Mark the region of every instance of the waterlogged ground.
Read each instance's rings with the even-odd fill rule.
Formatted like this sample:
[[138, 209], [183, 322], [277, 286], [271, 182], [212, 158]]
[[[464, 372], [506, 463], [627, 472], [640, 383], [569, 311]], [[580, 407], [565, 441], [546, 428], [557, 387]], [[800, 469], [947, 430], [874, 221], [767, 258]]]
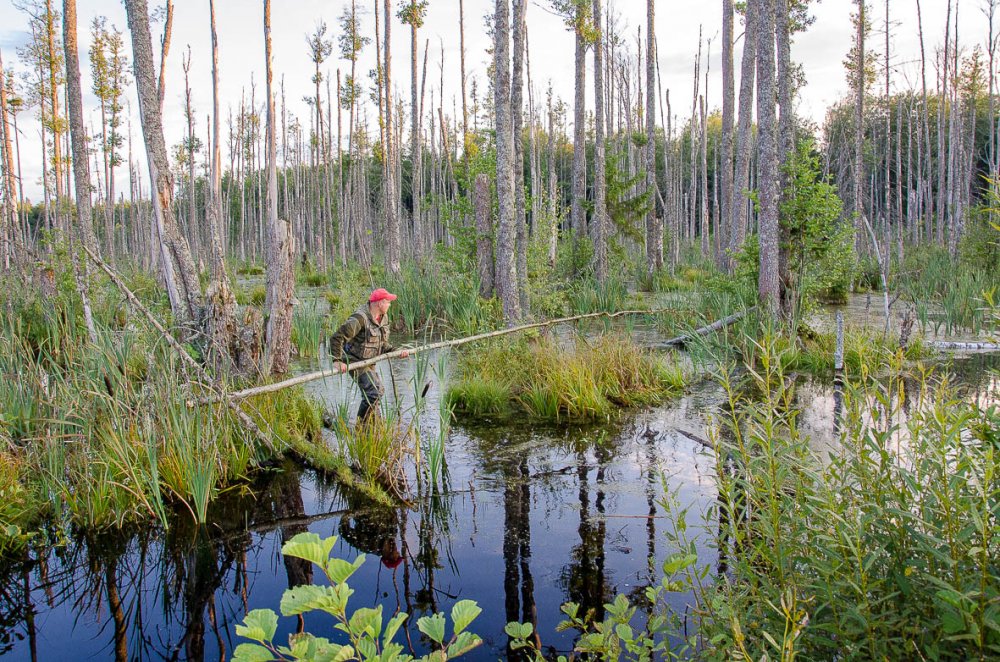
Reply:
[[[555, 633], [561, 603], [572, 600], [597, 609], [618, 592], [636, 595], [657, 577], [660, 563], [677, 549], [667, 539], [675, 524], [661, 505], [666, 490], [675, 495], [693, 528], [704, 527], [698, 562], [714, 569], [718, 560], [711, 544], [714, 458], [697, 440], [706, 438], [705, 424], [724, 397], [713, 380], [696, 382], [683, 397], [654, 409], [632, 413], [603, 425], [586, 427], [529, 427], [518, 421], [455, 425], [447, 440], [448, 483], [443, 495], [431, 496], [411, 472], [412, 508], [379, 509], [312, 474], [287, 466], [274, 468], [249, 490], [233, 490], [218, 501], [207, 527], [196, 528], [181, 520], [165, 534], [141, 531], [100, 540], [74, 539], [56, 550], [34, 550], [0, 569], [0, 653], [17, 660], [136, 659], [225, 659], [240, 642], [234, 629], [250, 608], [276, 609], [286, 587], [315, 579], [310, 566], [279, 555], [282, 542], [303, 531], [340, 536], [334, 552], [348, 560], [365, 553], [367, 561], [352, 579], [352, 607], [382, 605], [388, 614], [401, 609], [412, 615], [409, 627], [398, 636], [417, 654], [428, 649], [415, 625], [416, 616], [448, 610], [457, 599], [476, 599], [484, 610], [472, 627], [486, 642], [468, 659], [497, 659], [507, 656], [503, 625], [511, 620], [536, 622], [544, 648], [567, 653], [573, 645], [572, 633]], [[415, 361], [396, 362], [393, 375], [403, 411], [411, 410], [414, 386], [430, 382], [426, 406], [416, 425], [426, 438], [436, 435], [442, 378], [434, 368], [448, 357], [431, 356], [424, 373], [413, 379]], [[798, 389], [802, 426], [819, 452], [833, 444], [836, 398], [830, 386], [804, 382]], [[1000, 366], [996, 358], [974, 357], [957, 361], [955, 371], [969, 398], [995, 399], [998, 383], [988, 370]], [[346, 399], [353, 412], [354, 384], [338, 377], [311, 385], [311, 392], [333, 404]], [[330, 618], [310, 615], [303, 624], [295, 618], [280, 618], [278, 640], [302, 627], [332, 637]], [[673, 604], [682, 614], [692, 596], [679, 593]], [[389, 402], [393, 401], [392, 377], [382, 366]]]

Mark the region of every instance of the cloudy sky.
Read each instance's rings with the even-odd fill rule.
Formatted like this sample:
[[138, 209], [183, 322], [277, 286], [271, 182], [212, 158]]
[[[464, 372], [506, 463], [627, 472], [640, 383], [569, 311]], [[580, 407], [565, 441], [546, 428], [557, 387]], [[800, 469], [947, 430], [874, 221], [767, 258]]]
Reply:
[[[657, 3], [656, 28], [663, 87], [670, 90], [674, 113], [683, 121], [690, 112], [693, 64], [699, 45], [699, 29], [706, 43], [710, 39], [708, 106], [717, 107], [721, 100], [721, 0], [661, 0]], [[816, 20], [806, 33], [796, 36], [792, 56], [804, 68], [807, 84], [798, 101], [798, 113], [821, 125], [826, 108], [847, 93], [842, 63], [852, 43], [851, 0], [821, 0], [810, 9]], [[205, 118], [211, 109], [211, 72], [208, 0], [175, 0], [175, 19], [167, 75], [167, 92], [164, 124], [168, 146], [179, 142], [184, 132], [182, 56], [190, 46], [192, 62], [191, 78], [199, 135], [205, 135]], [[351, 0], [272, 0], [275, 80], [284, 77], [289, 111], [303, 116], [307, 110], [302, 98], [312, 93], [312, 66], [307, 54], [306, 35], [324, 20], [335, 38], [339, 32], [338, 19]], [[262, 0], [216, 0], [220, 48], [221, 101], [224, 118], [230, 107], [238, 107], [243, 91], [248, 95], [252, 76], [256, 83], [258, 103], [263, 99], [263, 67]], [[571, 103], [573, 96], [573, 39], [560, 18], [551, 13], [548, 0], [530, 0], [527, 12], [531, 75], [538, 103], [544, 103], [544, 90], [551, 81], [556, 95]], [[431, 0], [420, 38], [421, 58], [425, 39], [429, 41], [427, 94], [439, 98], [440, 67], [443, 58], [446, 114], [460, 105], [459, 69], [458, 0]], [[890, 0], [891, 58], [896, 88], [920, 85], [920, 50], [916, 0]], [[80, 41], [86, 113], [98, 124], [96, 99], [91, 92], [86, 52], [90, 45], [90, 24], [95, 16], [104, 16], [124, 31], [127, 20], [119, 0], [84, 0], [78, 3]], [[465, 0], [467, 75], [478, 79], [484, 94], [488, 45], [484, 18], [494, 7], [492, 0]], [[6, 0], [0, 3], [0, 47], [6, 69], [25, 70], [15, 51], [28, 40], [27, 17]], [[39, 128], [33, 108], [19, 118], [26, 195], [40, 199]], [[989, 0], [952, 0], [957, 7], [959, 39], [965, 50], [987, 42], [988, 30], [983, 8]], [[392, 27], [393, 77], [405, 103], [409, 103], [409, 30], [395, 19]], [[943, 43], [948, 0], [920, 0], [927, 57]], [[621, 30], [634, 50], [637, 27], [645, 31], [645, 0], [605, 0], [620, 16]], [[872, 45], [881, 57], [884, 52], [885, 0], [872, 2]], [[366, 34], [374, 37], [373, 0], [357, 0]], [[359, 78], [367, 83], [367, 71], [374, 66], [374, 44], [364, 52]], [[347, 64], [334, 53], [325, 66], [332, 77]], [[133, 123], [135, 158], [144, 161], [137, 118]], [[127, 94], [135, 111], [134, 87]], [[736, 44], [737, 73], [742, 44]], [[927, 81], [933, 85], [934, 73], [929, 68]], [[154, 24], [154, 35], [163, 28]]]

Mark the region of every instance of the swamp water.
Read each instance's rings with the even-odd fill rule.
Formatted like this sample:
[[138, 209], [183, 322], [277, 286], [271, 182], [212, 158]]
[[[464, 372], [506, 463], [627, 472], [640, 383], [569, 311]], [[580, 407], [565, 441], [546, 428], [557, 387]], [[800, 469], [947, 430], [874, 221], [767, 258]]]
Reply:
[[[498, 659], [506, 656], [505, 623], [512, 620], [536, 622], [544, 651], [568, 652], [573, 647], [573, 632], [555, 633], [560, 605], [570, 600], [595, 609], [619, 592], [639, 598], [643, 588], [658, 579], [663, 560], [676, 551], [664, 535], [673, 527], [659, 503], [668, 489], [688, 511], [689, 527], [701, 527], [715, 499], [713, 455], [696, 440], [725, 397], [712, 379], [694, 383], [681, 398], [596, 426], [525, 426], [522, 422], [454, 424], [447, 440], [448, 484], [444, 494], [432, 496], [411, 476], [412, 508], [376, 507], [312, 472], [286, 465], [262, 474], [253, 486], [224, 493], [210, 511], [208, 526], [196, 527], [183, 517], [165, 534], [143, 531], [91, 540], [78, 538], [57, 549], [32, 551], [0, 569], [0, 655], [17, 660], [97, 660], [227, 659], [242, 641], [234, 631], [249, 609], [277, 608], [286, 587], [322, 578], [306, 562], [281, 557], [281, 544], [302, 531], [339, 536], [334, 555], [351, 560], [363, 552], [368, 560], [351, 579], [350, 609], [381, 604], [386, 618], [399, 609], [411, 615], [396, 639], [416, 653], [427, 652], [427, 641], [416, 628], [416, 618], [434, 611], [448, 612], [458, 599], [475, 599], [484, 611], [471, 627], [485, 642], [466, 659]], [[831, 386], [806, 380], [797, 389], [801, 426], [819, 453], [834, 443], [834, 394]], [[954, 360], [952, 370], [968, 397], [996, 401], [998, 357], [976, 356]], [[350, 397], [352, 416], [357, 389], [347, 377], [312, 383], [308, 391], [332, 404]], [[300, 628], [331, 637], [331, 617], [314, 613], [304, 620], [280, 617], [276, 642]], [[441, 384], [432, 384], [418, 427], [425, 438], [436, 435]], [[394, 362], [395, 382], [405, 415], [411, 401], [413, 360]], [[699, 538], [698, 563], [716, 569], [711, 520]], [[682, 613], [693, 596], [677, 593], [671, 605]], [[392, 380], [384, 363], [381, 367], [389, 402], [393, 400]]]

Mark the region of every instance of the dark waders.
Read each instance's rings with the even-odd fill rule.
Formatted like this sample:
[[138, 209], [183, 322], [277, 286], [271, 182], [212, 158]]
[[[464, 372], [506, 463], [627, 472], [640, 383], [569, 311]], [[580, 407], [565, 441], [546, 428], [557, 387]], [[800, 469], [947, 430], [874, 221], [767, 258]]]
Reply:
[[384, 389], [375, 365], [368, 367], [351, 373], [359, 387], [362, 395], [357, 414], [357, 420], [359, 424], [366, 421], [373, 411], [377, 412], [379, 400], [384, 393]]

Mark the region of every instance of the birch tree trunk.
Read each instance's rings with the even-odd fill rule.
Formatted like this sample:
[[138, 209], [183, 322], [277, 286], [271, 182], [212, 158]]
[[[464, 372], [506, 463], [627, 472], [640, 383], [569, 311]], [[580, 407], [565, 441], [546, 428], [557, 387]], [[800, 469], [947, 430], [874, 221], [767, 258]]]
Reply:
[[12, 139], [7, 92], [6, 78], [4, 72], [2, 54], [0, 54], [0, 127], [3, 151], [3, 191], [7, 205], [7, 216], [0, 220], [0, 268], [8, 270], [13, 262], [20, 259], [20, 235], [19, 204], [15, 184], [15, 172]]
[[[646, 132], [648, 141], [646, 147], [646, 189], [656, 191], [656, 161], [655, 120], [657, 69], [656, 45], [654, 19], [655, 15], [655, 0], [647, 0], [646, 104]], [[650, 209], [646, 221], [646, 246], [647, 268], [650, 275], [663, 268], [664, 262], [663, 246], [664, 238], [664, 217], [668, 212], [665, 207], [657, 215], [657, 206], [654, 193], [651, 199]], [[665, 150], [664, 159], [668, 159], [669, 139], [665, 136], [664, 142]]]
[[557, 176], [555, 164], [555, 122], [553, 104], [553, 92], [550, 84], [547, 96], [548, 126], [547, 155], [548, 155], [547, 210], [549, 227], [548, 246], [548, 262], [550, 267], [554, 267], [556, 262], [559, 227], [557, 196]]
[[[605, 121], [604, 76], [604, 54], [603, 50], [604, 36], [602, 29], [602, 13], [601, 0], [593, 0], [594, 25], [595, 29], [594, 58], [594, 100], [595, 108], [594, 195], [593, 236], [595, 252], [594, 257], [595, 275], [599, 283], [604, 284], [608, 276], [607, 237], [608, 226], [606, 203], [605, 158]], [[649, 144], [652, 144], [652, 136], [649, 136]]]
[[574, 25], [575, 45], [575, 81], [573, 161], [572, 173], [571, 225], [578, 239], [586, 236], [588, 231], [586, 213], [584, 206], [586, 199], [586, 142], [585, 119], [586, 112], [585, 103], [586, 75], [586, 41], [584, 33], [585, 7], [582, 0], [577, 0]]
[[757, 12], [747, 10], [746, 15], [746, 23], [741, 68], [741, 77], [736, 146], [736, 159], [731, 203], [730, 258], [728, 263], [730, 274], [735, 266], [733, 256], [742, 249], [746, 236], [748, 220], [747, 196], [752, 135], [751, 125], [753, 108], [757, 41], [758, 43]]
[[733, 137], [735, 109], [735, 93], [733, 45], [734, 33], [734, 13], [733, 0], [723, 0], [722, 70], [723, 90], [721, 140], [719, 160], [721, 169], [717, 231], [720, 235], [720, 245], [724, 247], [716, 264], [720, 270], [724, 270], [730, 261], [725, 250], [732, 250], [729, 241], [732, 226], [733, 184]]
[[415, 0], [411, 0], [409, 9], [410, 13], [408, 20], [410, 24], [411, 48], [411, 124], [410, 128], [411, 136], [411, 181], [412, 223], [414, 239], [413, 247], [418, 256], [422, 254], [425, 237], [423, 236], [421, 203], [423, 195], [422, 190], [422, 151], [420, 141], [421, 111], [421, 104], [418, 98], [418, 29], [422, 22]]
[[863, 224], [866, 212], [863, 197], [864, 168], [863, 157], [864, 135], [864, 107], [866, 87], [866, 67], [865, 44], [866, 20], [866, 0], [856, 0], [858, 11], [855, 50], [856, 59], [854, 64], [856, 72], [855, 107], [853, 182], [853, 202], [855, 214], [855, 248], [860, 255], [864, 237]]
[[383, 154], [385, 167], [384, 175], [386, 232], [386, 265], [391, 274], [399, 274], [401, 265], [401, 243], [400, 222], [398, 212], [398, 194], [395, 159], [396, 142], [393, 124], [393, 113], [391, 83], [391, 51], [390, 46], [392, 14], [390, 0], [384, 0], [383, 50], [382, 79], [385, 103], [384, 111], [385, 137]]
[[513, 58], [511, 101], [513, 148], [514, 216], [516, 243], [516, 261], [517, 287], [520, 311], [528, 311], [526, 204], [524, 165], [523, 116], [525, 29], [527, 0], [512, 0], [513, 16]]
[[[777, 51], [777, 96], [779, 105], [778, 134], [778, 200], [783, 200], [788, 188], [786, 167], [793, 156], [795, 148], [795, 122], [793, 105], [791, 52], [790, 45], [789, 0], [775, 0], [775, 39]], [[787, 227], [779, 221], [778, 236], [778, 256], [779, 288], [782, 314], [786, 320], [790, 320], [793, 313], [794, 300], [788, 256], [790, 239]]]
[[153, 68], [153, 57], [146, 0], [126, 0], [125, 4], [132, 43], [134, 76], [136, 84], [144, 140], [148, 157], [152, 194], [155, 198], [153, 207], [156, 235], [160, 244], [160, 261], [163, 278], [166, 284], [175, 321], [184, 324], [196, 319], [200, 306], [200, 286], [187, 242], [178, 229], [172, 206], [174, 185], [163, 134], [160, 106]]
[[759, 140], [758, 184], [760, 209], [759, 228], [760, 258], [759, 263], [758, 296], [762, 304], [774, 314], [780, 310], [779, 292], [778, 217], [778, 150], [775, 120], [775, 51], [774, 0], [755, 0], [750, 5], [758, 14], [760, 20], [757, 53], [757, 112]]
[[63, 42], [66, 60], [67, 88], [73, 159], [73, 170], [76, 194], [76, 225], [79, 238], [86, 247], [97, 253], [98, 249], [93, 227], [92, 214], [91, 187], [87, 141], [84, 125], [79, 58], [77, 36], [77, 16], [75, 0], [64, 0], [63, 33]]
[[496, 182], [499, 215], [497, 233], [496, 284], [503, 308], [505, 321], [508, 326], [514, 326], [520, 317], [519, 300], [515, 267], [515, 251], [513, 157], [511, 113], [510, 78], [510, 33], [508, 0], [496, 0], [494, 65], [495, 77], [494, 86], [497, 160], [496, 173]]
[[491, 298], [494, 294], [494, 263], [492, 209], [490, 185], [489, 178], [486, 173], [479, 173], [475, 179], [474, 200], [476, 236], [476, 242], [477, 270], [479, 278], [479, 295], [483, 298]]
[[276, 162], [276, 132], [274, 95], [272, 81], [272, 67], [273, 57], [270, 13], [272, 0], [264, 0], [264, 26], [266, 79], [267, 201], [267, 234], [266, 295], [265, 308], [267, 312], [266, 343], [262, 373], [279, 375], [288, 372], [291, 343], [292, 306], [294, 291], [294, 279], [292, 268], [294, 249], [290, 224], [286, 220], [278, 218], [278, 204]]
[[222, 219], [221, 178], [221, 158], [219, 97], [218, 39], [215, 16], [215, 0], [209, 0], [212, 53], [212, 121], [211, 164], [209, 182], [209, 200], [207, 206], [207, 215], [211, 244], [212, 281], [225, 284], [228, 290], [228, 283], [220, 227]]

